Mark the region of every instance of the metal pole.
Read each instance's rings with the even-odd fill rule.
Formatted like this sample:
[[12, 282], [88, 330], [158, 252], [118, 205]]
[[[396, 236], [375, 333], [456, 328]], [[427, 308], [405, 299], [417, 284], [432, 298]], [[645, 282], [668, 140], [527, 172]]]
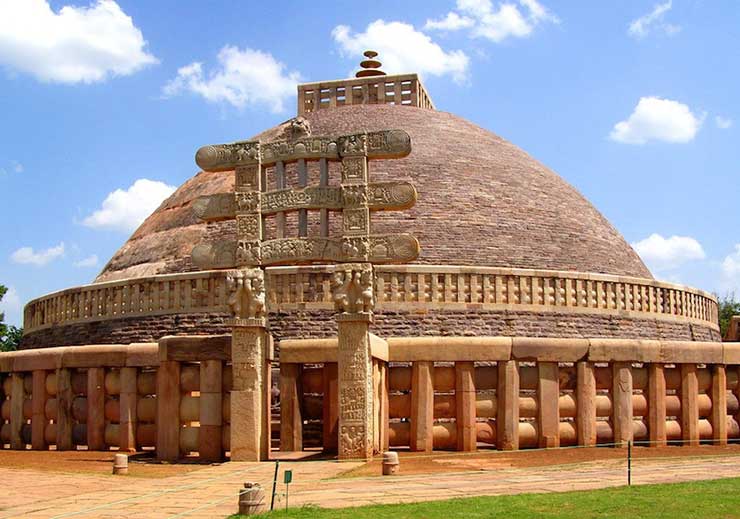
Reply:
[[279, 460], [276, 460], [274, 476], [272, 491], [270, 510], [272, 511], [274, 509], [274, 505], [276, 492], [276, 488], [279, 466]]
[[288, 510], [288, 498], [289, 488], [289, 484], [286, 484], [286, 505], [285, 509], [287, 513]]
[[628, 440], [628, 450], [627, 448], [628, 460], [627, 472], [628, 480], [628, 486], [631, 486], [631, 452], [632, 442]]

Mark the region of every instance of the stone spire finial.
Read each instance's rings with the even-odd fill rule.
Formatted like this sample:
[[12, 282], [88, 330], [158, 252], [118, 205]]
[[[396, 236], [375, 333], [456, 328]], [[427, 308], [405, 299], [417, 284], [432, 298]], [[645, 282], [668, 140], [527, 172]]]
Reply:
[[386, 73], [380, 70], [381, 62], [375, 59], [374, 59], [378, 54], [376, 51], [368, 50], [362, 54], [368, 59], [363, 60], [360, 65], [363, 68], [355, 74], [359, 78], [364, 77], [379, 76], [386, 75]]

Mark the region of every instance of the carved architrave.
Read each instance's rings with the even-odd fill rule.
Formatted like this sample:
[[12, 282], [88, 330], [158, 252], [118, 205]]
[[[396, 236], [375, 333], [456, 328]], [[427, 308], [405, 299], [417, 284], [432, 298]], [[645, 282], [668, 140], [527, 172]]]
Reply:
[[343, 207], [342, 192], [340, 188], [334, 187], [308, 187], [301, 189], [286, 189], [267, 192], [262, 195], [262, 201], [261, 206], [263, 214], [267, 214], [302, 209], [327, 209], [338, 210]]
[[[237, 241], [229, 243], [222, 242], [194, 247], [192, 256], [193, 264], [202, 269], [321, 262], [356, 262], [391, 263], [413, 261], [419, 254], [418, 240], [407, 234], [370, 236], [370, 210], [411, 207], [416, 199], [416, 191], [411, 184], [404, 182], [389, 182], [368, 184], [368, 159], [402, 157], [411, 151], [410, 137], [401, 129], [330, 137], [308, 137], [263, 143], [245, 141], [224, 145], [206, 146], [198, 151], [196, 158], [199, 165], [209, 171], [235, 170], [235, 191], [231, 203], [226, 196], [216, 195], [199, 199], [194, 204], [195, 214], [208, 221], [227, 219], [232, 213], [236, 219]], [[342, 159], [341, 188], [324, 186], [298, 189], [287, 189], [262, 193], [264, 165], [282, 161], [317, 158]], [[342, 237], [283, 238], [263, 241], [262, 215], [309, 209], [343, 210]]]
[[237, 266], [295, 264], [311, 262], [334, 262], [338, 263], [364, 261], [380, 264], [387, 263], [406, 263], [415, 260], [418, 256], [420, 249], [418, 240], [410, 234], [396, 234], [392, 235], [375, 235], [355, 237], [329, 238], [314, 237], [277, 239], [260, 242], [240, 242], [228, 241], [199, 245], [193, 249], [192, 260], [194, 265], [203, 270], [223, 268], [233, 268]]
[[264, 271], [258, 268], [245, 269], [228, 271], [226, 275], [226, 285], [228, 293], [228, 304], [231, 310], [232, 316], [237, 319], [263, 319], [265, 316], [265, 294]]
[[[261, 214], [295, 211], [302, 209], [326, 209], [334, 211], [347, 207], [360, 206], [366, 202], [371, 211], [386, 210], [402, 210], [413, 206], [417, 198], [417, 193], [413, 185], [407, 182], [379, 182], [366, 185], [349, 185], [342, 187], [309, 187], [302, 189], [286, 189], [261, 193]], [[241, 197], [246, 193], [220, 193], [218, 194], [201, 196], [193, 202], [193, 210], [198, 218], [208, 221], [220, 221], [234, 218], [237, 212], [236, 197], [244, 201], [242, 205], [247, 210], [255, 205], [252, 196]]]
[[270, 165], [280, 161], [289, 162], [301, 159], [314, 159], [325, 158], [331, 160], [352, 156], [366, 156], [371, 159], [382, 158], [399, 158], [408, 155], [411, 150], [411, 141], [409, 136], [404, 130], [387, 130], [334, 137], [308, 137], [295, 140], [285, 140], [262, 144], [258, 142], [244, 141], [227, 144], [208, 145], [199, 149], [196, 154], [196, 163], [205, 171], [229, 171], [241, 166], [258, 163], [261, 159], [262, 165]]
[[350, 263], [336, 266], [332, 277], [331, 288], [335, 310], [339, 313], [369, 313], [373, 311], [375, 303], [374, 290], [374, 281], [372, 265], [368, 263]]
[[338, 156], [336, 140], [334, 137], [309, 137], [291, 141], [292, 140], [275, 141], [262, 145], [262, 164], [271, 164], [279, 161], [288, 162], [292, 162], [301, 159], [317, 159], [324, 158], [332, 160], [336, 160]]
[[196, 153], [195, 160], [197, 165], [203, 170], [213, 172], [234, 170], [237, 166], [256, 163], [259, 159], [259, 142], [249, 141], [240, 141], [234, 143], [202, 146]]

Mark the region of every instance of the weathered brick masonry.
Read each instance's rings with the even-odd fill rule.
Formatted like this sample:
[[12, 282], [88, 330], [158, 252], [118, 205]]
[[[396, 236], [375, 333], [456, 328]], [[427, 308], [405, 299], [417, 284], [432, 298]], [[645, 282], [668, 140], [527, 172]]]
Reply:
[[[417, 264], [468, 265], [592, 272], [652, 278], [639, 258], [614, 227], [572, 186], [514, 145], [487, 131], [452, 114], [420, 108], [383, 105], [357, 105], [306, 114], [313, 135], [327, 135], [400, 128], [412, 137], [412, 152], [407, 158], [374, 162], [372, 176], [374, 181], [410, 181], [418, 190], [418, 201], [411, 210], [378, 213], [373, 216], [373, 233], [409, 232], [420, 240], [422, 251]], [[197, 196], [233, 191], [233, 173], [202, 173], [189, 180], [155, 211], [113, 257], [96, 281], [102, 281], [192, 270], [189, 255], [194, 244], [233, 235], [233, 223], [206, 224], [197, 220], [192, 210], [192, 202]], [[285, 129], [284, 124], [257, 136], [265, 140], [280, 138]], [[297, 185], [296, 171], [286, 169], [288, 188]], [[329, 183], [338, 182], [334, 174]]]
[[[427, 335], [449, 336], [472, 335], [503, 336], [609, 338], [703, 341], [720, 341], [719, 332], [696, 324], [663, 321], [658, 319], [639, 319], [599, 315], [496, 311], [441, 311], [431, 310], [425, 313], [377, 312], [372, 331], [382, 337]], [[66, 345], [101, 344], [120, 344], [155, 341], [166, 335], [202, 335], [230, 333], [230, 328], [225, 323], [227, 314], [180, 314], [169, 316], [153, 316], [56, 326], [25, 335], [23, 339], [23, 348], [36, 348]], [[276, 341], [295, 338], [315, 338], [335, 336], [337, 332], [334, 314], [330, 311], [297, 311], [270, 314], [270, 330]]]

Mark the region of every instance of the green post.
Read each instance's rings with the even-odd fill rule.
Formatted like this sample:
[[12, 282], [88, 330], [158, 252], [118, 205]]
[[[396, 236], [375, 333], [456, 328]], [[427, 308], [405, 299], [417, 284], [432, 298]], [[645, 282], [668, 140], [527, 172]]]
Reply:
[[289, 485], [292, 481], [292, 470], [286, 470], [284, 473], [284, 482], [286, 485], [286, 513], [288, 509], [288, 503]]

